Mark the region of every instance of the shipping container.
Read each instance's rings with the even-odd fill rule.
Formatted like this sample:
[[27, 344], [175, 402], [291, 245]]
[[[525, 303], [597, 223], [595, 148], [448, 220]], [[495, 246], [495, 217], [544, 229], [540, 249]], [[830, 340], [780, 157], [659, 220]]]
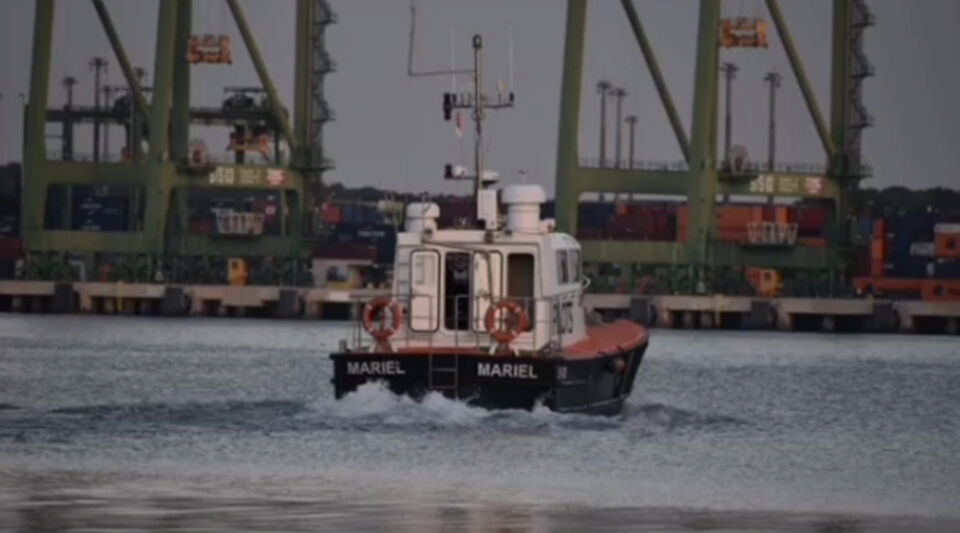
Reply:
[[[822, 237], [829, 219], [829, 210], [821, 207], [801, 207], [796, 212], [796, 221], [798, 225], [798, 237]], [[860, 233], [860, 239], [869, 239], [872, 228], [871, 224], [868, 220], [866, 225], [861, 224], [856, 232]]]
[[342, 215], [340, 206], [333, 204], [324, 204], [321, 215], [321, 219], [324, 224], [339, 224], [342, 220]]
[[950, 258], [960, 258], [960, 233], [950, 233], [940, 232], [935, 235], [935, 254], [937, 257]]
[[939, 259], [935, 261], [935, 273], [934, 277], [938, 279], [953, 280], [960, 280], [960, 259]]
[[0, 238], [0, 259], [9, 260], [15, 260], [23, 257], [22, 243], [19, 238]]
[[876, 276], [870, 277], [853, 278], [853, 284], [854, 288], [858, 294], [865, 295], [872, 295], [879, 298], [900, 299], [919, 299], [923, 297], [923, 287], [927, 280], [919, 279], [888, 278]]
[[924, 257], [935, 257], [935, 243], [931, 242], [915, 242], [910, 245], [910, 249], [909, 251], [910, 255]]
[[802, 237], [798, 236], [796, 243], [797, 245], [802, 246], [818, 248], [822, 248], [826, 247], [827, 242], [825, 238], [821, 237]]
[[15, 214], [5, 214], [0, 216], [0, 237], [5, 238], [14, 238], [19, 236], [19, 216]]
[[101, 231], [105, 232], [128, 231], [129, 223], [128, 214], [129, 198], [125, 196], [101, 196], [93, 194], [80, 194], [79, 187], [75, 189], [72, 204], [72, 214], [71, 229], [83, 231]]
[[[869, 248], [861, 246], [862, 247], [857, 247], [853, 255], [853, 259], [848, 266], [849, 274], [852, 277], [860, 277], [873, 275], [871, 273], [871, 261]], [[880, 273], [882, 276], [882, 265]]]
[[873, 261], [883, 261], [886, 255], [885, 243], [885, 239], [881, 237], [874, 237], [871, 239], [870, 252], [870, 256]]
[[930, 258], [907, 255], [895, 255], [888, 256], [885, 262], [884, 275], [891, 278], [931, 278], [935, 276], [935, 262]]
[[960, 235], [960, 223], [937, 223], [934, 227], [934, 234], [949, 234]]
[[867, 242], [873, 237], [873, 220], [866, 218], [862, 218], [857, 220], [854, 226], [854, 237], [859, 242]]
[[942, 280], [926, 280], [922, 286], [922, 299], [930, 301], [949, 301], [956, 302], [960, 301], [960, 281]]
[[578, 226], [581, 228], [605, 228], [610, 219], [614, 214], [614, 204], [606, 202], [584, 202], [579, 204], [578, 209]]
[[314, 247], [313, 258], [367, 260], [376, 261], [377, 251], [375, 247], [366, 244], [358, 243], [319, 243]]
[[885, 238], [887, 233], [886, 222], [884, 219], [876, 219], [873, 221], [872, 238]]
[[604, 238], [604, 228], [586, 227], [579, 227], [577, 233], [577, 238], [583, 240], [599, 240]]

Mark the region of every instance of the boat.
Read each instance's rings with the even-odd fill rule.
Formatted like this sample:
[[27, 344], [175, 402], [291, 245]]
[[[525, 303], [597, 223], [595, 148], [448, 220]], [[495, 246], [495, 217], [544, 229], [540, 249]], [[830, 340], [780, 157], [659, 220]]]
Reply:
[[334, 396], [339, 400], [368, 382], [381, 382], [395, 394], [420, 398], [433, 392], [473, 405], [493, 409], [534, 409], [542, 406], [555, 411], [608, 415], [619, 414], [632, 390], [648, 344], [648, 331], [641, 325], [625, 319], [607, 323], [589, 319], [582, 301], [589, 282], [583, 271], [581, 246], [573, 236], [557, 231], [553, 220], [540, 218], [546, 192], [538, 185], [523, 183], [496, 188], [500, 175], [483, 169], [480, 144], [484, 108], [512, 106], [513, 97], [493, 99], [480, 96], [480, 36], [474, 36], [474, 94], [444, 96], [444, 111], [448, 119], [452, 108], [472, 108], [476, 131], [475, 174], [447, 165], [446, 177], [471, 180], [474, 184], [476, 218], [466, 227], [439, 227], [440, 208], [427, 200], [406, 205], [404, 227], [397, 235], [391, 294], [364, 302], [349, 336], [332, 355]]

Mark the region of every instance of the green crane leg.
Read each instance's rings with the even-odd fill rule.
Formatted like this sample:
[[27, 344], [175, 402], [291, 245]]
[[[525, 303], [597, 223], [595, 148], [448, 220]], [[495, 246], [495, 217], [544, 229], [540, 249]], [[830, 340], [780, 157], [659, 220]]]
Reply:
[[[46, 159], [46, 142], [45, 133], [47, 100], [49, 88], [55, 0], [37, 0], [34, 21], [29, 104], [26, 110], [26, 128], [24, 150], [25, 175], [24, 180], [24, 207], [22, 211], [24, 235], [29, 236], [30, 231], [40, 231], [43, 227], [45, 205], [46, 183], [41, 180]], [[26, 243], [29, 249], [31, 243], [28, 238]]]
[[679, 116], [649, 41], [631, 0], [621, 0], [635, 37], [640, 47], [649, 70], [653, 78], [657, 91], [668, 117], [685, 160], [690, 164], [690, 144]]
[[310, 62], [312, 45], [311, 38], [311, 29], [313, 17], [313, 2], [309, 0], [297, 0], [296, 25], [295, 69], [295, 81], [293, 131], [297, 144], [302, 147], [309, 146], [311, 140], [310, 129], [310, 90], [313, 74]]
[[716, 115], [719, 71], [719, 33], [721, 6], [720, 0], [701, 0], [700, 6], [693, 114], [691, 156], [687, 193], [690, 210], [687, 243], [687, 259], [690, 264], [703, 265], [710, 261], [709, 251], [713, 243], [715, 199], [718, 188], [718, 176], [715, 163], [716, 151], [717, 119]]
[[192, 2], [188, 0], [178, 0], [173, 60], [173, 98], [171, 122], [171, 159], [179, 163], [185, 162], [188, 157], [188, 151], [190, 116], [190, 66], [186, 59], [188, 40], [192, 31]]
[[782, 42], [794, 73], [796, 77], [819, 136], [827, 155], [830, 160], [835, 156], [836, 150], [827, 128], [815, 96], [807, 78], [803, 65], [794, 45], [791, 34], [783, 16], [777, 0], [767, 0], [767, 6]]
[[[141, 117], [140, 120], [146, 121], [148, 116], [148, 107], [145, 98], [130, 64], [128, 57], [111, 20], [108, 12], [102, 0], [92, 0], [93, 4], [103, 26], [106, 34], [119, 64], [125, 79], [132, 92], [136, 108]], [[152, 131], [149, 123], [145, 123], [144, 125], [148, 131]]]
[[837, 151], [829, 166], [832, 176], [837, 179], [840, 192], [836, 198], [834, 231], [836, 239], [831, 242], [838, 242], [843, 256], [850, 253], [850, 231], [845, 217], [849, 204], [849, 195], [852, 189], [858, 186], [857, 181], [842, 179], [848, 175], [850, 168], [848, 148], [848, 139], [850, 116], [850, 72], [851, 66], [849, 61], [851, 0], [833, 0], [833, 28], [831, 90], [831, 137]]
[[178, 0], [160, 0], [154, 70], [154, 79], [150, 121], [153, 127], [150, 131], [149, 157], [152, 162], [161, 163], [167, 156], [170, 144], [170, 136], [169, 132], [174, 65], [174, 53], [177, 48], [175, 41], [177, 33], [177, 16]]
[[299, 147], [293, 135], [289, 120], [284, 116], [283, 108], [274, 85], [251, 32], [241, 8], [236, 0], [226, 0], [240, 32], [270, 103], [270, 111], [276, 123], [280, 128], [282, 133], [290, 148], [291, 154], [296, 152]]
[[835, 161], [831, 161], [831, 168], [837, 173], [846, 173], [849, 167], [846, 150], [847, 144], [847, 131], [850, 114], [849, 104], [850, 100], [849, 94], [850, 66], [849, 62], [850, 14], [850, 0], [834, 0], [833, 13], [832, 69], [831, 76], [831, 136], [834, 145], [837, 149]]
[[576, 181], [579, 166], [578, 155], [579, 114], [580, 108], [584, 42], [586, 15], [586, 0], [568, 0], [564, 55], [564, 63], [561, 94], [556, 185], [555, 195], [556, 199], [555, 211], [558, 229], [571, 234], [576, 234], [579, 196]]

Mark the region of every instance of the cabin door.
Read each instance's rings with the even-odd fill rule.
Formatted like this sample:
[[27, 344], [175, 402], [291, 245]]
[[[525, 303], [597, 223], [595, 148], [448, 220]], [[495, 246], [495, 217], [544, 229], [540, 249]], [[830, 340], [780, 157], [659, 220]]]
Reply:
[[472, 290], [473, 294], [473, 330], [479, 332], [487, 331], [484, 324], [485, 315], [490, 305], [503, 297], [503, 257], [500, 252], [480, 253], [476, 251], [473, 255]]
[[437, 330], [439, 326], [439, 298], [440, 286], [439, 269], [440, 255], [437, 251], [429, 250], [419, 250], [411, 253], [410, 283], [409, 326], [412, 331], [419, 332], [432, 332]]

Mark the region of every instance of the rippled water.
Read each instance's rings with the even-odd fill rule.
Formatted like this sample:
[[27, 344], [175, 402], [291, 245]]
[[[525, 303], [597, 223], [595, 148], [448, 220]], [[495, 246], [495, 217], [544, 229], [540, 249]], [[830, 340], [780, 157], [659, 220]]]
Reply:
[[347, 331], [341, 324], [227, 319], [157, 319], [0, 315], [0, 529], [45, 531], [79, 529], [412, 531], [759, 530], [843, 531], [960, 529], [960, 344], [956, 337], [868, 336], [656, 331], [625, 415], [613, 418], [535, 412], [488, 412], [432, 395], [418, 404], [371, 385], [338, 403], [331, 398], [329, 352]]

